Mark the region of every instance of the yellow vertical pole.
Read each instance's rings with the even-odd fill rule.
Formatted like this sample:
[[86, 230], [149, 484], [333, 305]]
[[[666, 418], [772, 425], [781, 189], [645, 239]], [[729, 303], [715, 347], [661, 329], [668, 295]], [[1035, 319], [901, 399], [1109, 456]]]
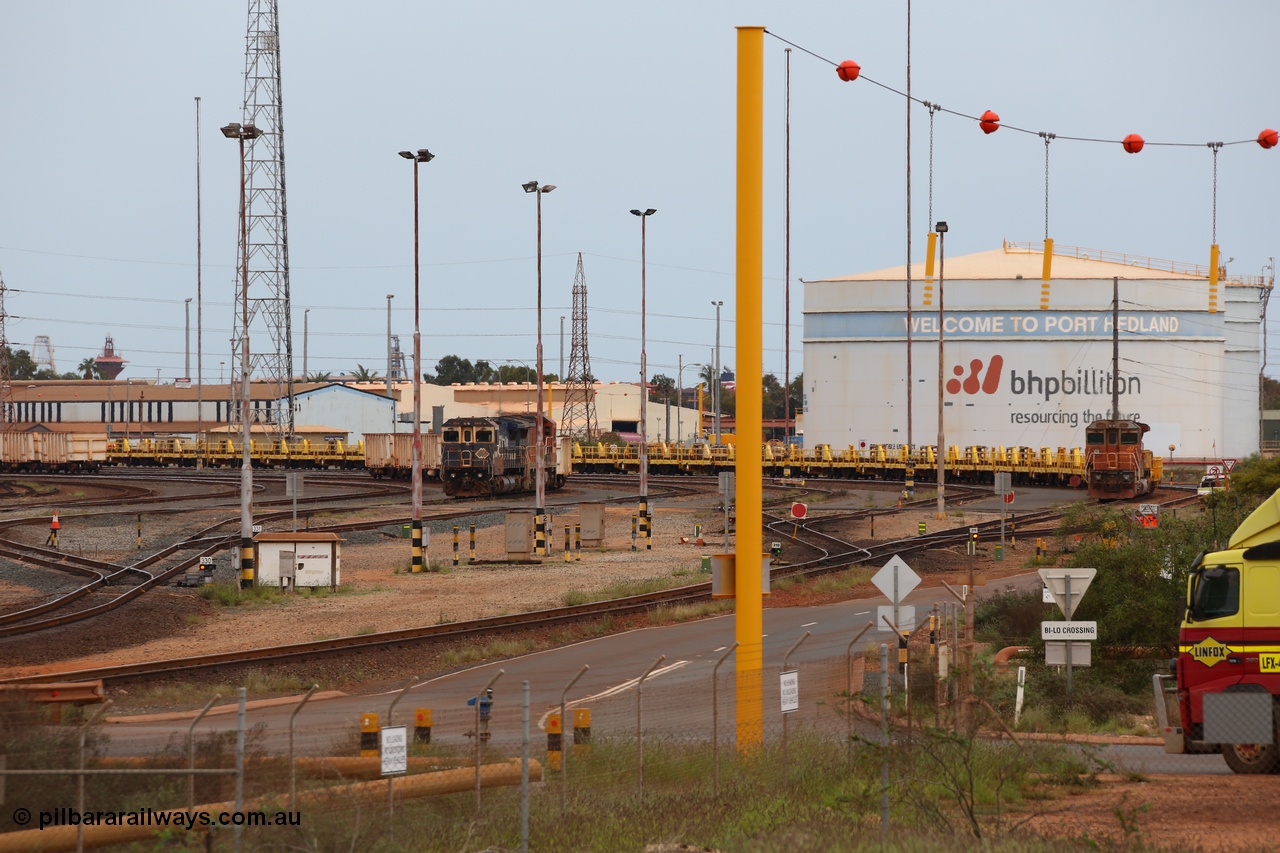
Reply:
[[923, 306], [932, 306], [937, 240], [937, 232], [930, 231], [927, 235], [927, 242], [925, 272], [925, 280], [923, 288]]
[[1040, 306], [1040, 310], [1047, 310], [1049, 306], [1052, 258], [1054, 241], [1048, 237], [1044, 241]]
[[1217, 313], [1219, 274], [1219, 244], [1211, 244], [1210, 259], [1209, 284], [1209, 294], [1208, 313]]
[[[736, 289], [737, 400], [736, 407], [737, 440], [753, 448], [762, 440], [763, 168], [763, 133], [764, 27], [738, 27]], [[736, 611], [736, 738], [739, 751], [754, 749], [763, 741], [762, 638], [762, 489], [763, 465], [760, 453], [742, 453], [736, 463], [737, 542], [735, 563]]]

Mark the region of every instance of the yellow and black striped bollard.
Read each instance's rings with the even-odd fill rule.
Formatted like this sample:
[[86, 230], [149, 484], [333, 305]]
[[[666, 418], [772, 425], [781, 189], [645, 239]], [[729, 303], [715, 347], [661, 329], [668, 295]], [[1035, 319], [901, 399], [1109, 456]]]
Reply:
[[459, 564], [459, 525], [453, 525], [452, 531], [453, 535], [452, 545], [453, 553], [452, 565], [456, 568]]
[[476, 525], [473, 521], [469, 526], [469, 563], [476, 563]]
[[422, 524], [420, 519], [414, 519], [411, 523], [412, 552], [411, 573], [421, 573], [423, 570], [423, 545]]
[[562, 768], [562, 746], [563, 742], [561, 718], [560, 713], [552, 713], [548, 718], [546, 729], [547, 733], [547, 766], [549, 770], [558, 771]]
[[632, 527], [631, 528], [631, 551], [637, 551], [637, 516], [633, 515], [631, 518]]
[[582, 759], [589, 758], [591, 749], [591, 711], [587, 708], [574, 709], [574, 750], [575, 758]]
[[581, 527], [580, 523], [575, 523], [574, 528], [574, 557], [575, 561], [580, 561], [581, 557]]
[[419, 743], [430, 744], [433, 721], [432, 710], [429, 708], [416, 708], [415, 713], [414, 740]]
[[378, 757], [380, 753], [379, 746], [380, 733], [379, 724], [379, 716], [375, 713], [366, 713], [361, 715], [360, 722], [360, 748], [359, 752], [361, 757]]

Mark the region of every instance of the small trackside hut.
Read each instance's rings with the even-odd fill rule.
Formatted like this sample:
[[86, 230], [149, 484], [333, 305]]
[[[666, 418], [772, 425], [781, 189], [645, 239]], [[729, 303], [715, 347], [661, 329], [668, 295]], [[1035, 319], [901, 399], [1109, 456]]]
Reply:
[[333, 532], [273, 532], [257, 534], [254, 538], [256, 575], [255, 581], [258, 585], [275, 586], [294, 589], [304, 587], [336, 589], [340, 583], [342, 539]]

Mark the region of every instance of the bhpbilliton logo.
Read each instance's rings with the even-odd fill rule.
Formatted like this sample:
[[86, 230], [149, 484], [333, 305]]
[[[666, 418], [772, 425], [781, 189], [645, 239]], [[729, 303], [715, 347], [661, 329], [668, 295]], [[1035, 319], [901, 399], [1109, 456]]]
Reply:
[[994, 354], [986, 364], [982, 359], [971, 359], [968, 365], [968, 376], [964, 365], [958, 364], [951, 369], [956, 378], [950, 379], [945, 386], [948, 393], [953, 395], [962, 393], [970, 395], [981, 393], [992, 395], [998, 390], [1003, 367], [1003, 356]]

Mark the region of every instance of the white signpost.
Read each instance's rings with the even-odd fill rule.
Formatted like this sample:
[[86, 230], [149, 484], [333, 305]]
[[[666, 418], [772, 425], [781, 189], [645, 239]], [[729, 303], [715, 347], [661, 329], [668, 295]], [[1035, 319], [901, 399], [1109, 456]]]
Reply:
[[403, 726], [387, 726], [381, 728], [380, 736], [381, 754], [381, 776], [404, 774], [407, 772], [407, 759], [408, 755], [407, 736], [407, 728]]
[[[1096, 568], [1047, 568], [1038, 572], [1049, 592], [1066, 618], [1067, 622], [1042, 622], [1042, 639], [1064, 640], [1067, 690], [1071, 691], [1072, 667], [1072, 651], [1073, 639], [1094, 640], [1097, 636], [1096, 622], [1072, 622], [1074, 609], [1098, 572]], [[1091, 626], [1092, 635], [1077, 634], [1070, 628], [1059, 629], [1051, 626]], [[1050, 634], [1050, 632], [1061, 629], [1063, 633]]]
[[793, 670], [780, 673], [781, 710], [783, 714], [799, 711], [799, 698], [798, 671]]
[[[873, 584], [891, 601], [891, 607], [881, 609], [885, 611], [892, 610], [892, 621], [900, 630], [913, 630], [915, 625], [914, 607], [908, 608], [901, 606], [901, 602], [920, 584], [921, 579], [900, 556], [895, 554], [872, 578]], [[904, 620], [909, 616], [911, 620], [911, 626], [905, 625]], [[879, 625], [880, 613], [877, 617]]]

